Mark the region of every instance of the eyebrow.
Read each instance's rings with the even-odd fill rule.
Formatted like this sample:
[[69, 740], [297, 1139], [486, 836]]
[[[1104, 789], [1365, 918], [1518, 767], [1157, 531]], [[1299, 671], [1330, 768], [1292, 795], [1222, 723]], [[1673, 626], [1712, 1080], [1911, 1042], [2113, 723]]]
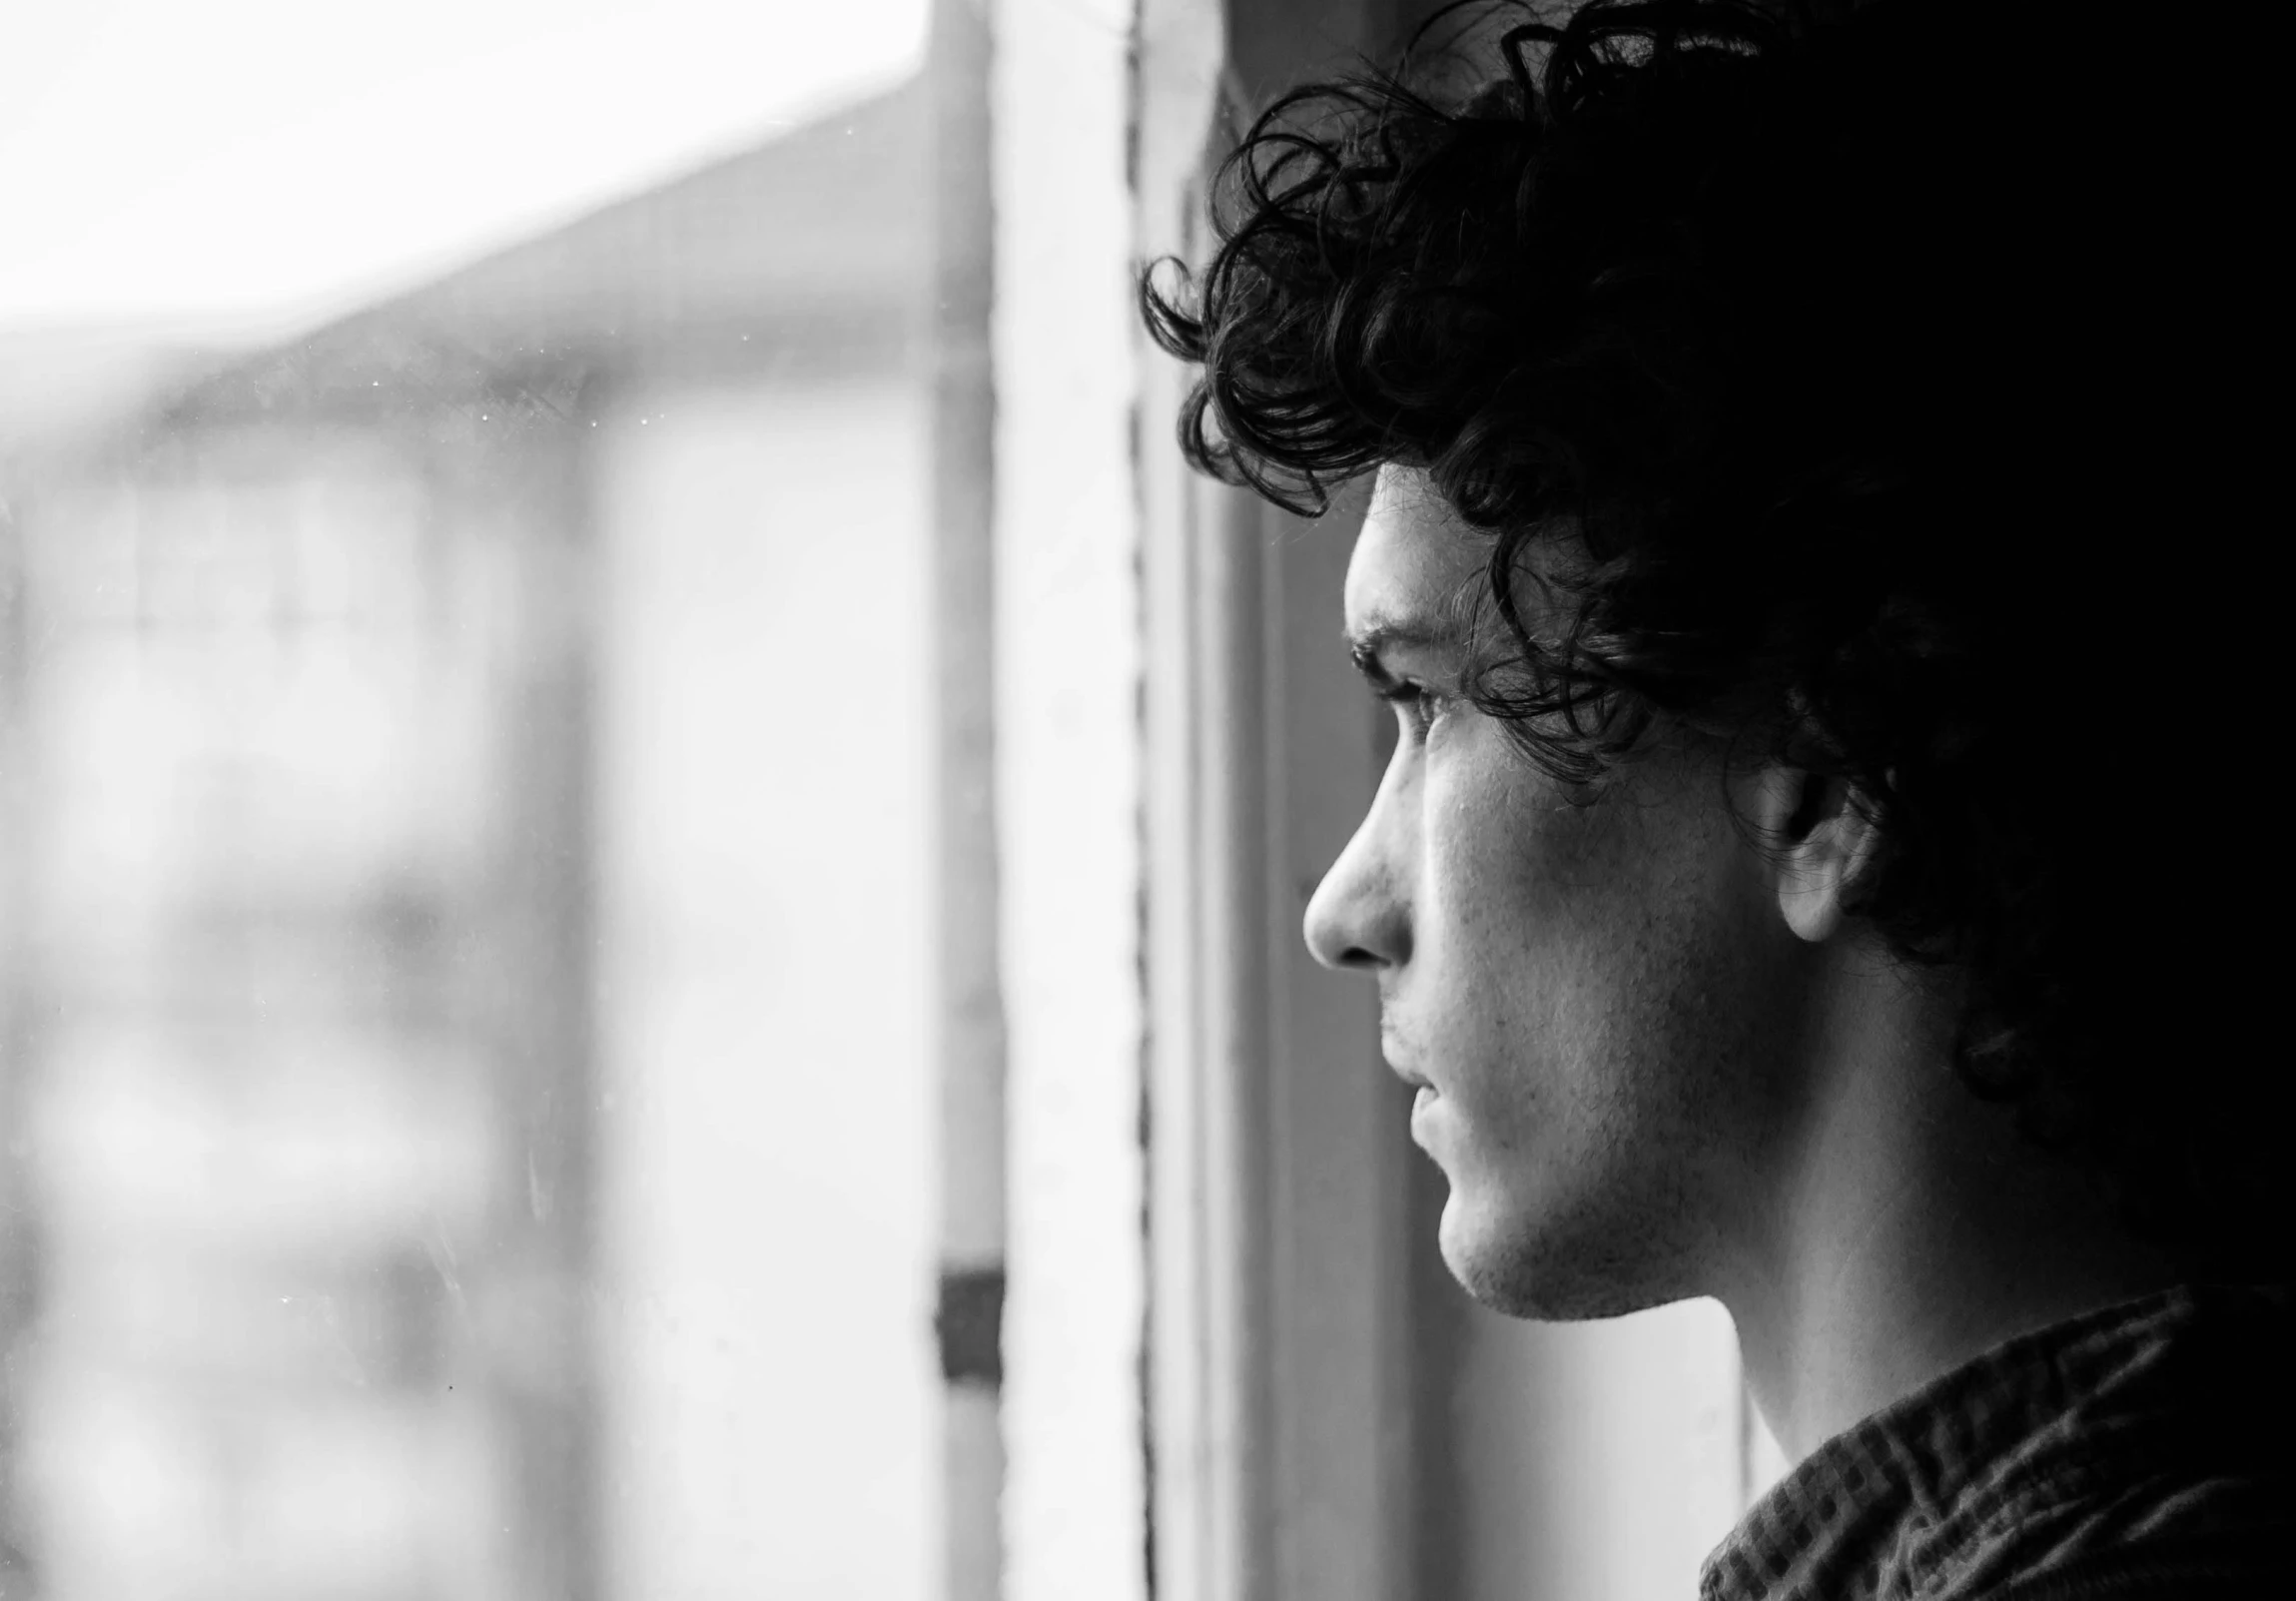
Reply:
[[1418, 618], [1380, 618], [1359, 631], [1350, 631], [1344, 638], [1355, 669], [1377, 690], [1397, 688], [1399, 681], [1383, 657], [1397, 650], [1447, 651], [1457, 649], [1465, 643], [1462, 631], [1454, 625]]

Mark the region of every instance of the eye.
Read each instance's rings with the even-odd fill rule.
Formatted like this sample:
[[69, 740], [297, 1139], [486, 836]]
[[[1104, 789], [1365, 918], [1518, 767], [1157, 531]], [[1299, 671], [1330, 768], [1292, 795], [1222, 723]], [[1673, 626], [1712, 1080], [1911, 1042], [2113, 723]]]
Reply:
[[1423, 742], [1431, 732], [1445, 705], [1445, 698], [1418, 684], [1399, 682], [1391, 688], [1379, 691], [1379, 698], [1395, 705], [1403, 725], [1415, 741]]

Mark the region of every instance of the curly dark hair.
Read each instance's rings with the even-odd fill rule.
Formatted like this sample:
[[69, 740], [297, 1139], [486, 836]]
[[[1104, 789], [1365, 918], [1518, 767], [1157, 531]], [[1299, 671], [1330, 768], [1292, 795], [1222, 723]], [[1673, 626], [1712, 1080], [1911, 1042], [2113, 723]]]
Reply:
[[[1168, 292], [1141, 275], [1142, 314], [1162, 349], [1203, 369], [1179, 419], [1189, 461], [1305, 515], [1323, 511], [1335, 486], [1386, 463], [1415, 466], [1489, 543], [1488, 594], [1506, 649], [1478, 663], [1471, 695], [1546, 772], [1588, 797], [1660, 727], [1728, 731], [1732, 758], [1784, 762], [1840, 783], [1877, 826], [1881, 847], [1853, 903], [1901, 961], [1964, 978], [1955, 1071], [1978, 1096], [2009, 1103], [2036, 1145], [2071, 1154], [2109, 1187], [2130, 1223], [2209, 1276], [2285, 1276], [2285, 1235], [2262, 1221], [2257, 1081], [2234, 1036], [2211, 1047], [2156, 949], [2181, 903], [2154, 885], [2106, 766], [2196, 693], [2143, 649], [2142, 553], [2179, 524], [2180, 330], [2161, 273], [2165, 211], [2128, 205], [2166, 178], [2139, 106], [2049, 32], [1947, 30], [1888, 3], [1828, 25], [1738, 0], [1590, 0], [1564, 16], [1511, 6], [1492, 67], [1463, 73], [1457, 52], [1420, 58], [1293, 90], [1254, 120], [1212, 185], [1216, 254]], [[1527, 580], [1550, 601], [1534, 628], [1518, 591]], [[1528, 558], [1575, 540], [1568, 566]]]

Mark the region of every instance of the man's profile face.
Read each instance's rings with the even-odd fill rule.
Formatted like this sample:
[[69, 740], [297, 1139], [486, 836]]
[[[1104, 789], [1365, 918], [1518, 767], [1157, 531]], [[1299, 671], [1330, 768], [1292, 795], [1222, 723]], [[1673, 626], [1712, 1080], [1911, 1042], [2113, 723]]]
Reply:
[[1715, 767], [1688, 749], [1665, 748], [1617, 777], [1599, 803], [1577, 808], [1510, 743], [1506, 728], [1460, 698], [1467, 642], [1442, 636], [1456, 596], [1483, 582], [1490, 543], [1457, 518], [1415, 470], [1383, 468], [1345, 582], [1345, 626], [1361, 667], [1381, 691], [1426, 692], [1427, 701], [1398, 701], [1398, 743], [1368, 814], [1310, 902], [1304, 933], [1318, 961], [1372, 971], [1381, 989], [1383, 1053], [1396, 1072], [1421, 1083], [1411, 1132], [1449, 1181], [1440, 1244], [1452, 1273], [1479, 1298], [1509, 1313], [1555, 1318], [1606, 1316], [1709, 1291], [1718, 1252], [1758, 1198], [1765, 1140], [1801, 1049], [1793, 1025], [1804, 947], [1781, 920], [1773, 881], [1732, 823]]

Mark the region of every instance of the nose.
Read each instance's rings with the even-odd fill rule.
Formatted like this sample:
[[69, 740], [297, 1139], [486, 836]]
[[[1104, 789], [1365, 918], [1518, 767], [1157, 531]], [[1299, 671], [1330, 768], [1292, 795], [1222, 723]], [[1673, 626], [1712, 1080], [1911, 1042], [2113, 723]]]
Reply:
[[1309, 952], [1320, 965], [1335, 970], [1381, 971], [1402, 965], [1410, 955], [1410, 929], [1407, 903], [1390, 852], [1382, 848], [1379, 808], [1376, 803], [1309, 899], [1303, 921], [1303, 936]]

